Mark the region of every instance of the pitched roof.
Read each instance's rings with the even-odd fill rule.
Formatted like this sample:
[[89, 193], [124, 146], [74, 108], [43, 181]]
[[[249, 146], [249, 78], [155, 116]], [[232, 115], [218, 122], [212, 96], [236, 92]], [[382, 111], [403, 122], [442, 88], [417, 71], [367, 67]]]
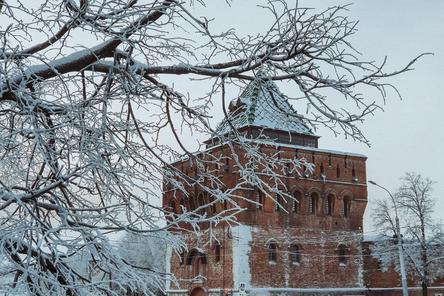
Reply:
[[239, 97], [230, 102], [229, 111], [230, 109], [228, 120], [226, 118], [220, 123], [216, 129], [216, 134], [221, 135], [229, 133], [232, 129], [228, 121], [230, 121], [232, 126], [237, 129], [248, 126], [253, 126], [307, 135], [314, 135], [312, 131], [306, 123], [304, 118], [297, 113], [285, 97], [279, 90], [274, 82], [268, 79], [264, 79], [257, 75], [256, 79], [249, 83]]

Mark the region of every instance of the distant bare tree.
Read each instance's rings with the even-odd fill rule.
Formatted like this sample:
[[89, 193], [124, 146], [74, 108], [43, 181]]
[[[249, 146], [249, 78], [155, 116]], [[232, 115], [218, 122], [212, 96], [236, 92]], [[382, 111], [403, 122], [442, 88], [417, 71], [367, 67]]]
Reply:
[[[444, 274], [444, 269], [442, 268], [444, 261], [444, 249], [442, 229], [439, 224], [433, 221], [432, 216], [436, 199], [432, 195], [434, 181], [417, 173], [406, 173], [401, 179], [402, 183], [397, 192], [393, 195], [395, 205], [385, 200], [379, 200], [373, 214], [375, 225], [386, 234], [393, 233], [396, 241], [404, 240], [404, 249], [408, 259], [410, 270], [414, 272], [421, 282], [423, 296], [427, 296], [429, 283], [437, 277]], [[390, 251], [390, 246], [386, 246], [387, 240], [379, 247], [385, 249], [384, 262], [391, 265], [396, 259], [397, 255], [394, 250]], [[396, 237], [395, 208], [397, 208], [402, 221], [403, 237]]]
[[[400, 197], [401, 206], [405, 209], [408, 216], [409, 217], [406, 224], [408, 234], [419, 244], [420, 250], [420, 263], [415, 265], [418, 274], [420, 275], [423, 292], [423, 296], [427, 296], [427, 290], [430, 280], [429, 259], [434, 259], [429, 257], [429, 252], [433, 251], [434, 245], [436, 241], [431, 239], [428, 235], [432, 235], [436, 227], [433, 223], [432, 219], [432, 215], [435, 204], [435, 199], [432, 195], [433, 186], [434, 182], [428, 178], [424, 178], [420, 174], [414, 173], [407, 173], [402, 179], [403, 182], [398, 193]], [[441, 257], [441, 263], [444, 261]]]
[[[264, 7], [270, 14], [269, 27], [264, 33], [252, 36], [240, 36], [234, 29], [214, 33], [211, 20], [217, 15], [196, 16], [196, 10], [208, 1], [144, 0], [48, 0], [36, 1], [8, 0], [0, 2], [0, 254], [7, 264], [0, 265], [1, 288], [8, 293], [43, 295], [114, 295], [119, 293], [111, 287], [136, 287], [145, 294], [152, 294], [153, 284], [163, 279], [164, 275], [154, 270], [142, 269], [120, 256], [112, 242], [126, 232], [142, 236], [187, 222], [196, 231], [201, 222], [235, 221], [235, 214], [241, 211], [234, 198], [237, 188], [254, 185], [270, 193], [282, 183], [277, 168], [288, 167], [295, 171], [311, 166], [303, 160], [269, 157], [234, 131], [232, 136], [218, 135], [232, 147], [234, 161], [236, 151], [243, 151], [251, 160], [251, 168], [236, 163], [242, 181], [231, 189], [221, 183], [217, 176], [206, 170], [207, 165], [221, 165], [224, 160], [207, 155], [198, 158], [190, 152], [179, 129], [188, 134], [216, 135], [209, 121], [209, 109], [215, 100], [221, 100], [226, 115], [225, 87], [258, 79], [269, 81], [291, 81], [295, 96], [308, 107], [304, 118], [314, 126], [322, 125], [360, 141], [367, 142], [358, 125], [387, 99], [389, 89], [394, 88], [386, 78], [411, 70], [416, 58], [400, 69], [390, 72], [385, 70], [385, 59], [380, 63], [363, 61], [348, 39], [357, 31], [355, 22], [346, 17], [347, 6], [334, 7], [318, 12], [301, 7], [289, 7], [284, 0], [264, 1]], [[187, 196], [184, 184], [195, 187], [213, 197], [211, 201], [194, 210], [178, 214], [159, 205], [161, 183]], [[165, 78], [179, 75], [208, 80], [208, 93], [195, 99], [169, 84]], [[79, 253], [90, 256], [105, 277], [88, 279], [72, 264]], [[195, 177], [187, 176], [170, 165], [170, 161], [188, 156], [196, 169]], [[202, 209], [217, 202], [227, 202], [232, 205], [226, 212], [209, 218]], [[362, 95], [373, 90], [381, 96], [378, 102]], [[171, 238], [172, 249], [178, 249], [182, 243]], [[267, 174], [271, 177], [264, 183], [257, 173]], [[177, 143], [166, 145], [165, 133]], [[326, 94], [334, 96], [334, 104]], [[159, 280], [146, 281], [148, 276]], [[263, 75], [255, 76], [260, 69]]]

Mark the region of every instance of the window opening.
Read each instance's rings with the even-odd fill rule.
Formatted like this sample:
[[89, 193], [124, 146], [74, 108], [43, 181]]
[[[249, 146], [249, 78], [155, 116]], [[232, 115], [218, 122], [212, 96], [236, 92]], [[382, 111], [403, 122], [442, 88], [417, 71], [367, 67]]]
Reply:
[[221, 253], [221, 245], [218, 243], [216, 243], [215, 248], [215, 262], [219, 262], [220, 261]]
[[170, 207], [171, 213], [175, 214], [176, 212], [176, 204], [174, 200], [172, 200], [170, 204]]
[[230, 172], [229, 162], [229, 158], [226, 158], [225, 161], [224, 171], [228, 173], [229, 172]]
[[301, 197], [301, 193], [299, 191], [295, 191], [293, 194], [293, 198], [292, 211], [295, 213], [300, 213], [301, 203], [302, 199]]
[[312, 193], [310, 197], [309, 212], [311, 214], [316, 214], [317, 205], [318, 199], [318, 195], [316, 193]]
[[331, 193], [330, 196], [329, 194], [326, 200], [326, 214], [330, 216], [333, 215], [334, 203], [334, 197]]
[[300, 249], [298, 245], [294, 244], [293, 243], [290, 247], [290, 253], [289, 251], [290, 259], [291, 263], [295, 264], [299, 264], [300, 262]]
[[261, 210], [263, 207], [263, 196], [262, 191], [258, 189], [256, 192], [256, 209]]
[[343, 201], [343, 213], [344, 217], [349, 217], [350, 215], [351, 202], [349, 197], [345, 197]]
[[276, 242], [270, 242], [268, 245], [268, 258], [269, 262], [273, 262], [273, 263], [277, 262], [277, 246]]
[[276, 193], [275, 200], [275, 211], [277, 212], [281, 211], [281, 205], [283, 201], [283, 200], [282, 196], [278, 193]]
[[346, 246], [342, 245], [341, 244], [338, 248], [338, 260], [340, 265], [346, 265], [347, 261], [347, 253]]

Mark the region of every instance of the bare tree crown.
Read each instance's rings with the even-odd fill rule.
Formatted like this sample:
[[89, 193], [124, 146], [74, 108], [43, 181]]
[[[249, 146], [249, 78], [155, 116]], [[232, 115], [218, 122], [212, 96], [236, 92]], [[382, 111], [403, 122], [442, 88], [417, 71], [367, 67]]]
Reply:
[[[382, 199], [378, 201], [373, 213], [375, 225], [381, 232], [386, 234], [397, 233], [395, 222], [395, 207], [401, 217], [401, 222], [402, 236], [398, 237], [393, 241], [398, 242], [402, 239], [404, 243], [403, 248], [407, 256], [409, 270], [419, 278], [422, 284], [423, 295], [427, 296], [427, 288], [432, 280], [443, 275], [444, 271], [442, 268], [444, 261], [444, 249], [442, 228], [440, 224], [433, 220], [432, 216], [436, 199], [433, 195], [433, 185], [435, 182], [417, 173], [411, 172], [407, 172], [401, 179], [401, 185], [397, 191], [393, 193], [393, 202]], [[381, 260], [385, 266], [391, 265], [395, 262], [397, 264], [394, 247], [391, 240], [388, 240], [380, 242], [376, 242], [375, 253]]]
[[[243, 182], [229, 189], [205, 169], [207, 164], [220, 165], [225, 160], [212, 157], [197, 157], [188, 150], [180, 133], [181, 128], [214, 136], [207, 110], [215, 100], [225, 100], [225, 87], [253, 80], [260, 69], [265, 73], [261, 79], [292, 82], [296, 96], [307, 104], [306, 119], [314, 126], [323, 125], [338, 133], [367, 142], [358, 125], [387, 98], [387, 90], [394, 87], [385, 79], [411, 70], [416, 58], [399, 70], [389, 72], [384, 69], [385, 60], [380, 63], [363, 61], [348, 39], [357, 32], [357, 23], [347, 18], [347, 7], [334, 7], [318, 12], [301, 7], [289, 7], [286, 1], [267, 1], [262, 8], [270, 13], [271, 27], [258, 36], [240, 36], [233, 30], [218, 33], [212, 30], [212, 15], [195, 16], [195, 6], [204, 5], [205, 1], [50, 0], [42, 1], [2, 0], [0, 6], [0, 253], [8, 263], [0, 266], [0, 277], [7, 278], [6, 291], [45, 295], [83, 295], [87, 293], [115, 295], [128, 287], [148, 293], [161, 287], [165, 275], [157, 270], [136, 266], [119, 255], [111, 239], [125, 232], [149, 236], [166, 231], [164, 216], [169, 217], [172, 226], [184, 221], [197, 229], [200, 221], [234, 221], [236, 213], [242, 210], [232, 198], [237, 188], [254, 183], [268, 192], [276, 191], [280, 182], [276, 168], [290, 161], [296, 169], [308, 164], [296, 159], [282, 160], [265, 155], [238, 135], [227, 140], [231, 147], [241, 147], [250, 160], [247, 168], [238, 163]], [[186, 195], [185, 184], [198, 186], [219, 201], [230, 201], [233, 211], [217, 217], [207, 217], [196, 212], [175, 215], [159, 206], [160, 187], [164, 183]], [[205, 97], [194, 100], [167, 83], [165, 78], [179, 75], [208, 80], [209, 90]], [[196, 164], [196, 176], [189, 177], [170, 165], [170, 160], [187, 157]], [[89, 258], [104, 276], [91, 279], [75, 264], [79, 258]], [[362, 95], [366, 89], [375, 89], [383, 100], [379, 103]], [[166, 130], [178, 144], [170, 146], [159, 140]], [[183, 247], [175, 236], [161, 234], [176, 249]], [[264, 183], [257, 176], [258, 170], [271, 175], [272, 182]], [[333, 100], [352, 102], [354, 107], [337, 108]], [[212, 180], [213, 188], [201, 180]]]

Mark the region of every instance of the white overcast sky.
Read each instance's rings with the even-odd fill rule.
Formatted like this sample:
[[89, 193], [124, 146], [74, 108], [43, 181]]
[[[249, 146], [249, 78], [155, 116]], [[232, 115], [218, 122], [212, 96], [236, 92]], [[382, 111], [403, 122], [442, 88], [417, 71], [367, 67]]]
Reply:
[[[371, 147], [340, 137], [336, 138], [328, 131], [320, 130], [316, 133], [321, 136], [320, 148], [362, 153], [368, 156], [367, 165], [368, 179], [375, 181], [391, 190], [395, 190], [400, 184], [399, 177], [408, 171], [416, 171], [437, 181], [433, 195], [438, 199], [435, 216], [438, 220], [444, 217], [444, 148], [444, 121], [443, 117], [444, 107], [443, 97], [444, 89], [444, 26], [444, 1], [440, 0], [419, 1], [415, 0], [376, 0], [368, 1], [360, 0], [350, 6], [349, 17], [359, 21], [359, 32], [352, 37], [353, 45], [363, 54], [363, 60], [375, 60], [380, 62], [388, 55], [388, 71], [402, 68], [411, 59], [422, 52], [433, 52], [434, 56], [426, 56], [415, 66], [415, 70], [389, 80], [397, 86], [403, 97], [403, 102], [392, 93], [385, 107], [385, 111], [378, 113], [365, 122], [363, 130], [371, 142]], [[210, 28], [219, 29], [233, 27], [241, 34], [256, 33], [266, 28], [267, 14], [253, 7], [259, 1], [247, 0], [233, 0], [231, 9], [221, 0], [210, 3], [202, 12], [215, 19]], [[365, 232], [373, 232], [370, 216], [371, 203], [377, 198], [384, 197], [384, 192], [369, 185], [369, 203], [365, 218]], [[305, 1], [299, 0], [300, 6], [323, 8], [341, 3], [345, 4], [351, 1]], [[188, 82], [175, 79], [174, 85], [184, 91], [189, 91], [191, 95], [205, 92], [208, 86], [202, 89], [195, 85], [191, 88]], [[215, 102], [215, 124], [222, 116], [217, 102]], [[234, 97], [239, 93], [227, 92]], [[290, 6], [295, 2], [288, 0]], [[292, 95], [283, 90], [288, 96]]]
[[[434, 52], [433, 56], [426, 57], [417, 64], [414, 71], [390, 80], [397, 86], [403, 97], [403, 102], [393, 96], [387, 103], [384, 113], [379, 113], [365, 123], [364, 130], [373, 145], [369, 148], [361, 144], [334, 138], [331, 134], [323, 133], [320, 144], [323, 147], [360, 152], [368, 156], [367, 165], [368, 179], [375, 181], [391, 190], [395, 190], [399, 185], [399, 178], [405, 171], [416, 171], [436, 181], [434, 195], [438, 201], [436, 207], [435, 218], [444, 219], [444, 99], [444, 84], [443, 80], [444, 58], [444, 1], [436, 0], [425, 1], [403, 0], [377, 0], [367, 1], [361, 0], [354, 3], [350, 8], [350, 16], [359, 20], [359, 31], [354, 37], [354, 43], [364, 56], [378, 60], [387, 55], [391, 66], [401, 66], [412, 57], [422, 52]], [[369, 206], [366, 213], [365, 230], [371, 231], [371, 224], [369, 214], [372, 201], [385, 193], [369, 184]], [[322, 1], [322, 4], [332, 3], [338, 1]]]

